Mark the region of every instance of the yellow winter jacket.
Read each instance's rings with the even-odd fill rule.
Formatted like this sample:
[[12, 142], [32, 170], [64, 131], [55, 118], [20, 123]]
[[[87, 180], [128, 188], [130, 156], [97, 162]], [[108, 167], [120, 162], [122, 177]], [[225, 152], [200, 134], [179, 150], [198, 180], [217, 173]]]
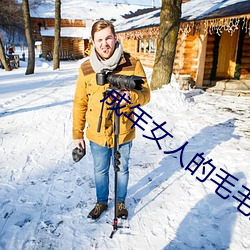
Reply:
[[[83, 139], [85, 126], [87, 121], [86, 137], [91, 141], [103, 146], [107, 145], [110, 148], [114, 146], [113, 119], [114, 115], [107, 119], [110, 112], [109, 107], [105, 101], [102, 118], [101, 128], [99, 134], [97, 131], [98, 123], [102, 104], [101, 100], [103, 99], [103, 92], [109, 87], [109, 83], [102, 86], [96, 84], [96, 74], [91, 67], [89, 59], [88, 61], [83, 62], [79, 70], [79, 73], [76, 85], [75, 95], [73, 105], [73, 140], [78, 139]], [[139, 104], [142, 106], [149, 102], [150, 98], [150, 91], [143, 68], [139, 60], [137, 60], [128, 54], [124, 52], [119, 64], [113, 72], [114, 74], [142, 76], [144, 82], [142, 90], [138, 90], [132, 89], [130, 92], [131, 104], [127, 104], [125, 108], [119, 110], [127, 115], [129, 115], [132, 111], [137, 112], [136, 108], [131, 110], [129, 108]], [[131, 130], [131, 126], [135, 124], [122, 114], [120, 117], [120, 127], [119, 144], [131, 141], [135, 138], [135, 126]], [[130, 118], [135, 119], [132, 114]]]

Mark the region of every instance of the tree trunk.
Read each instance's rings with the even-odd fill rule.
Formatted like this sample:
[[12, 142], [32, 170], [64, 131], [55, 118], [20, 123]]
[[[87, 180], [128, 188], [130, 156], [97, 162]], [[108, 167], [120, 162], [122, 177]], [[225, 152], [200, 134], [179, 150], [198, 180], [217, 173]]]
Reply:
[[35, 56], [34, 43], [32, 35], [32, 30], [30, 18], [29, 1], [27, 0], [22, 0], [22, 6], [24, 18], [24, 20], [25, 34], [28, 47], [28, 63], [25, 75], [33, 74], [34, 73], [35, 63]]
[[11, 71], [11, 69], [7, 62], [5, 53], [3, 44], [2, 43], [1, 36], [0, 39], [0, 59], [1, 63], [6, 71]]
[[60, 68], [59, 47], [60, 49], [60, 35], [61, 11], [61, 0], [55, 0], [55, 26], [54, 41], [53, 58], [53, 70]]
[[170, 83], [174, 60], [175, 56], [175, 52], [178, 35], [181, 13], [181, 6], [182, 0], [162, 0], [162, 5], [160, 17], [160, 27], [157, 48], [155, 61], [153, 71], [151, 84], [150, 85], [152, 90], [156, 89], [161, 88], [163, 84], [167, 84]]

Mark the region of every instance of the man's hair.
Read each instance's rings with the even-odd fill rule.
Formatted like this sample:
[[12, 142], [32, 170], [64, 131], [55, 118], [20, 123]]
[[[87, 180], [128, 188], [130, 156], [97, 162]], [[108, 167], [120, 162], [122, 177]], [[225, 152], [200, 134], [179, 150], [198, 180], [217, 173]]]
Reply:
[[115, 31], [114, 26], [110, 21], [104, 20], [100, 20], [96, 22], [95, 22], [92, 27], [91, 33], [91, 37], [93, 41], [94, 39], [94, 34], [99, 31], [101, 30], [109, 27], [114, 35], [115, 37]]

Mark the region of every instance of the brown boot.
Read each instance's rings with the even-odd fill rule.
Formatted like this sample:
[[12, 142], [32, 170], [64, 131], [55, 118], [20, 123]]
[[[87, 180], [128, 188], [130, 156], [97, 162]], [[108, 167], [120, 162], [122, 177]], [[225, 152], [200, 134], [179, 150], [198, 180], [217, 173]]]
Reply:
[[128, 211], [127, 210], [124, 202], [118, 202], [117, 205], [117, 217], [120, 218], [127, 219], [128, 215]]
[[106, 209], [107, 211], [108, 205], [104, 204], [100, 202], [97, 202], [95, 206], [90, 212], [88, 216], [88, 218], [94, 219], [94, 220], [100, 217], [101, 213], [102, 214]]

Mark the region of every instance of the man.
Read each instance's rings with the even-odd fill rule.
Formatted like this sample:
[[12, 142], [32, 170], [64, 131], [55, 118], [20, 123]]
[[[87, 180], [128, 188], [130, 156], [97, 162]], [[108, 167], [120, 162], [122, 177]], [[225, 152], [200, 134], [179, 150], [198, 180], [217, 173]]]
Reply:
[[[101, 20], [95, 23], [92, 27], [91, 35], [93, 43], [93, 49], [89, 59], [82, 64], [79, 70], [73, 106], [73, 139], [76, 147], [85, 147], [85, 144], [83, 131], [87, 122], [86, 136], [90, 142], [91, 151], [93, 156], [97, 203], [93, 209], [89, 213], [88, 218], [97, 219], [108, 207], [109, 183], [109, 173], [110, 163], [113, 158], [114, 146], [113, 121], [113, 116], [109, 115], [110, 111], [107, 103], [104, 104], [103, 115], [100, 132], [97, 132], [98, 122], [103, 98], [103, 94], [109, 86], [109, 83], [101, 86], [96, 83], [96, 73], [100, 73], [104, 69], [112, 71], [112, 74], [131, 75], [135, 75], [143, 77], [144, 84], [142, 86], [142, 90], [137, 90], [133, 89], [129, 90], [121, 90], [120, 94], [132, 103], [130, 104], [121, 98], [119, 105], [129, 104], [120, 111], [128, 116], [131, 112], [130, 108], [138, 104], [143, 105], [149, 102], [150, 98], [150, 91], [146, 80], [145, 73], [140, 62], [124, 52], [122, 46], [116, 36], [113, 24], [109, 21]], [[131, 129], [133, 122], [125, 116], [121, 114], [120, 119], [119, 150], [121, 155], [118, 175], [117, 214], [118, 218], [123, 217], [127, 218], [128, 214], [125, 204], [125, 199], [127, 194], [128, 178], [129, 177], [128, 164], [132, 142], [135, 137], [135, 127]]]

